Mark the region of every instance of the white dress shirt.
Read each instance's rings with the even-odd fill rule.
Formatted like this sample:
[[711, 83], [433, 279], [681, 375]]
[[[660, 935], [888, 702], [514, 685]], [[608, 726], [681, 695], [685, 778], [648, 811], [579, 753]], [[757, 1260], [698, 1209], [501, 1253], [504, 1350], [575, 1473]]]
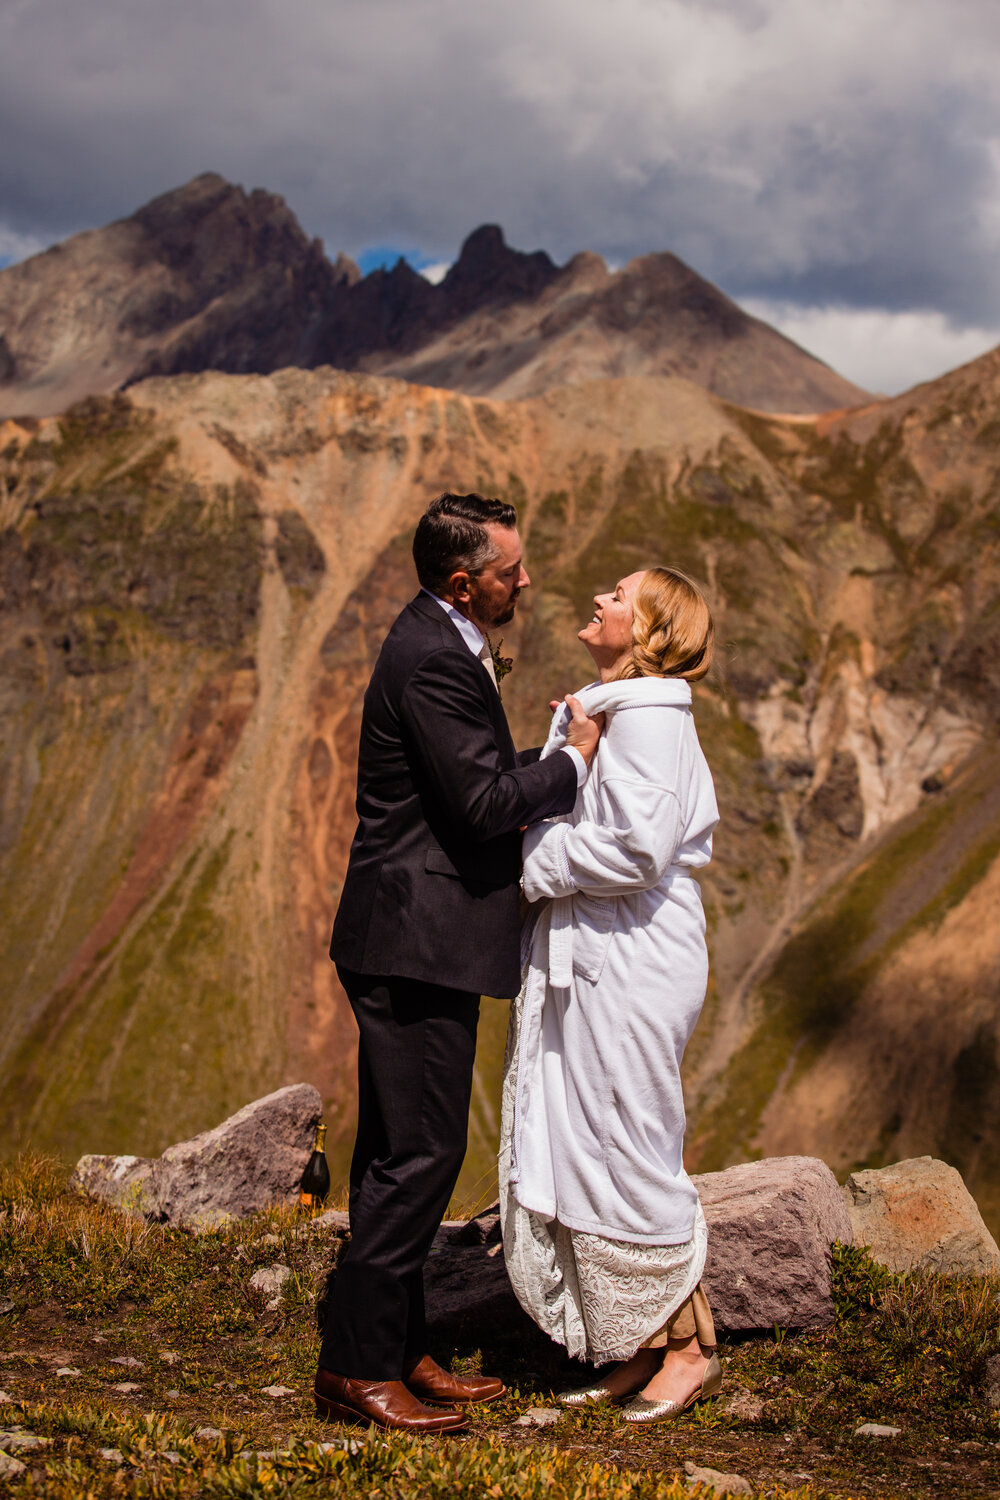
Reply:
[[[467, 617], [459, 612], [451, 603], [434, 594], [425, 588], [421, 588], [423, 592], [438, 603], [458, 630], [471, 653], [478, 658], [482, 656], [483, 648], [489, 646], [486, 638], [476, 625]], [[578, 788], [583, 786], [588, 774], [588, 766], [582, 755], [575, 747], [564, 745], [559, 752], [570, 755], [576, 769]]]

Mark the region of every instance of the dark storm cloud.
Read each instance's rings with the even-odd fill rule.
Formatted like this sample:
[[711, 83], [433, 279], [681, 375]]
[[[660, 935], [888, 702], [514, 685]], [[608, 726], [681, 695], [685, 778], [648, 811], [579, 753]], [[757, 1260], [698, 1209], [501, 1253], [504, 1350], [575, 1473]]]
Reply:
[[7, 0], [0, 14], [0, 247], [48, 240], [129, 212], [146, 199], [206, 169], [283, 193], [309, 232], [354, 253], [371, 244], [418, 245], [431, 260], [449, 259], [472, 226], [493, 219], [523, 249], [544, 245], [558, 259], [590, 246], [617, 262], [651, 249], [670, 248], [734, 293], [809, 305], [935, 310], [957, 325], [1000, 325], [1000, 276], [997, 269], [1000, 15], [992, 0], [527, 0], [474, 4], [457, 0], [155, 0]]

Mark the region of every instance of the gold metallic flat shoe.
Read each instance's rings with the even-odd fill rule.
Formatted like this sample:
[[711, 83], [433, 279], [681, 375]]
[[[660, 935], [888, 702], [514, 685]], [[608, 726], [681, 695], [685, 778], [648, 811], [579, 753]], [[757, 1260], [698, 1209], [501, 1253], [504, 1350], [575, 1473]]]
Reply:
[[640, 1390], [645, 1382], [644, 1377], [622, 1394], [615, 1394], [607, 1387], [599, 1383], [584, 1389], [564, 1391], [556, 1394], [555, 1399], [562, 1406], [572, 1408], [601, 1405], [612, 1405], [621, 1406]]
[[650, 1401], [640, 1395], [634, 1396], [623, 1409], [621, 1414], [624, 1421], [633, 1424], [641, 1424], [674, 1419], [699, 1401], [716, 1395], [721, 1388], [723, 1376], [722, 1368], [717, 1355], [713, 1354], [706, 1369], [701, 1386], [683, 1403], [668, 1400]]
[[556, 1402], [564, 1407], [575, 1408], [611, 1404], [619, 1404], [629, 1397], [617, 1397], [605, 1386], [599, 1384], [588, 1388], [558, 1392], [555, 1397]]

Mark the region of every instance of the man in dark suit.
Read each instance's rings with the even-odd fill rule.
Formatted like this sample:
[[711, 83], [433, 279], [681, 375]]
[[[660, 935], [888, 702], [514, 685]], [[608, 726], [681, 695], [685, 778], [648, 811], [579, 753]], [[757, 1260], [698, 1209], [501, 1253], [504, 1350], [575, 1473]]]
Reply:
[[567, 748], [541, 761], [538, 750], [516, 753], [501, 704], [486, 632], [512, 620], [520, 590], [528, 584], [513, 507], [475, 495], [444, 495], [430, 506], [417, 526], [413, 552], [421, 591], [398, 617], [385, 640], [365, 695], [359, 752], [356, 831], [330, 949], [359, 1026], [359, 1125], [351, 1172], [351, 1240], [337, 1270], [314, 1391], [318, 1412], [331, 1418], [420, 1431], [453, 1430], [466, 1424], [462, 1406], [503, 1395], [502, 1382], [489, 1376], [457, 1377], [439, 1367], [426, 1351], [422, 1269], [465, 1155], [480, 994], [511, 998], [519, 990], [519, 883], [521, 828], [572, 808], [602, 727], [569, 698], [573, 718]]

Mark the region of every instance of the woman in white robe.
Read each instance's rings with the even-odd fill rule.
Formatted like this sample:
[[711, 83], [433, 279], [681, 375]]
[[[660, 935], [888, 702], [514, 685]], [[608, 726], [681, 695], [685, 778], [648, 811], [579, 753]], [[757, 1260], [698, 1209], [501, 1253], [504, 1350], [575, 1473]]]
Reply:
[[[531, 907], [524, 935], [525, 982], [511, 1015], [503, 1095], [500, 1179], [505, 1255], [513, 1288], [530, 1316], [571, 1354], [594, 1362], [623, 1361], [594, 1386], [559, 1397], [568, 1406], [597, 1401], [623, 1402], [626, 1421], [643, 1422], [671, 1417], [722, 1384], [710, 1311], [700, 1284], [708, 1236], [697, 1193], [683, 1166], [684, 1108], [679, 1065], [704, 1001], [708, 969], [703, 908], [693, 872], [708, 863], [718, 814], [712, 779], [693, 725], [690, 684], [710, 666], [713, 638], [711, 615], [698, 588], [674, 569], [652, 568], [623, 579], [612, 594], [596, 595], [594, 617], [580, 633], [600, 672], [600, 680], [577, 694], [588, 715], [605, 714], [605, 731], [572, 813], [525, 831], [523, 888]], [[558, 708], [542, 755], [564, 744], [569, 710]]]

